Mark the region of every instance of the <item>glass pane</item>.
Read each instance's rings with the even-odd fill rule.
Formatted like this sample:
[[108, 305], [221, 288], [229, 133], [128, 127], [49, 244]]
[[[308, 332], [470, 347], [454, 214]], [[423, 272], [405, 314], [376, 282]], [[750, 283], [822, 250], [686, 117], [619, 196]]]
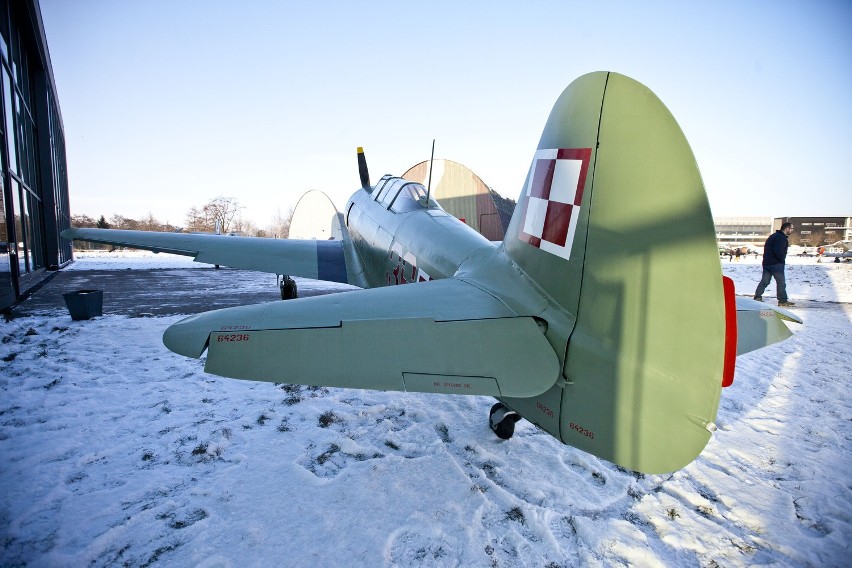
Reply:
[[7, 39], [8, 36], [7, 3], [3, 2], [0, 6], [0, 52], [8, 62], [9, 57], [9, 53]]
[[[3, 176], [0, 176], [0, 245], [5, 244], [8, 240], [8, 233], [6, 221], [5, 208], [5, 201], [3, 189], [2, 184], [2, 180]], [[8, 253], [8, 250], [4, 251]]]
[[13, 203], [13, 207], [15, 223], [15, 237], [16, 241], [11, 248], [17, 259], [19, 274], [26, 274], [26, 269], [24, 247], [24, 238], [23, 219], [24, 215], [21, 208], [20, 195], [19, 187], [17, 182], [13, 180], [11, 184]]
[[32, 123], [28, 114], [25, 109], [21, 104], [21, 100], [19, 97], [19, 112], [18, 117], [21, 135], [19, 139], [19, 154], [21, 170], [21, 175], [25, 184], [32, 188], [36, 187], [34, 176], [34, 155], [33, 130]]
[[[14, 121], [14, 106], [11, 81], [7, 71], [3, 68], [3, 89], [6, 132], [7, 136], [9, 159], [9, 170], [17, 173], [17, 159], [16, 146], [14, 138], [15, 134]], [[16, 207], [16, 212], [20, 211]]]
[[409, 183], [403, 186], [402, 190], [391, 205], [391, 210], [398, 213], [408, 212], [422, 209], [423, 207], [418, 200], [422, 197], [425, 201], [426, 193], [426, 189], [421, 184], [415, 183]]
[[388, 182], [393, 177], [386, 174], [378, 181], [374, 187], [373, 192], [373, 196], [376, 201], [380, 200], [381, 194]]
[[380, 196], [381, 202], [383, 206], [388, 207], [393, 200], [396, 196], [401, 186], [406, 181], [398, 178], [391, 183], [387, 185], [387, 190]]
[[32, 120], [28, 118], [27, 122], [28, 126], [28, 153], [30, 177], [29, 183], [32, 188], [37, 190], [36, 193], [39, 198], [42, 197], [37, 179], [36, 170], [36, 152], [35, 127]]
[[16, 151], [18, 158], [18, 173], [26, 182], [28, 175], [28, 164], [26, 150], [26, 132], [25, 128], [26, 122], [26, 116], [25, 111], [22, 107], [20, 97], [14, 94], [13, 99], [16, 112], [15, 117], [17, 150]]
[[21, 47], [20, 36], [15, 26], [13, 24], [12, 35], [13, 48], [12, 59], [12, 67], [14, 79], [20, 88], [22, 82]]
[[380, 185], [378, 188], [378, 192], [374, 190], [376, 194], [375, 199], [376, 201], [381, 202], [384, 195], [388, 189], [388, 184], [386, 179], [383, 179], [383, 181], [380, 181]]
[[23, 99], [26, 104], [27, 108], [31, 108], [31, 102], [29, 84], [30, 84], [29, 67], [29, 61], [27, 52], [22, 50], [20, 54], [20, 61], [21, 77], [18, 85], [23, 97]]
[[25, 258], [25, 264], [27, 272], [32, 272], [34, 269], [32, 255], [33, 238], [32, 223], [32, 218], [29, 201], [24, 194], [22, 204], [21, 216], [23, 232], [23, 249], [19, 249], [19, 251], [23, 250], [23, 255]]
[[13, 78], [17, 76], [17, 62], [18, 58], [17, 54], [19, 50], [18, 37], [18, 31], [14, 19], [10, 19], [9, 39], [10, 45], [10, 55], [9, 60], [12, 72], [12, 76]]
[[[3, 175], [0, 175], [0, 308], [4, 308], [12, 304], [14, 300], [14, 288], [12, 280], [9, 244], [8, 228], [6, 222], [5, 199], [2, 184]], [[0, 7], [0, 12], [5, 8]]]
[[28, 244], [27, 248], [29, 255], [29, 267], [33, 270], [44, 268], [45, 264], [43, 240], [43, 232], [41, 218], [41, 204], [38, 198], [30, 192], [25, 191], [27, 205], [27, 209], [29, 213]]

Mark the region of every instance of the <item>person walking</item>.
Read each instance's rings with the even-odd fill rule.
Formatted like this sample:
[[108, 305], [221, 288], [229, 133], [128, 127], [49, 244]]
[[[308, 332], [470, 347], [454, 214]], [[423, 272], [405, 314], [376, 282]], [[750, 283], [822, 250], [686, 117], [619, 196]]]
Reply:
[[781, 228], [767, 238], [764, 246], [763, 265], [763, 271], [761, 280], [757, 287], [754, 297], [755, 300], [762, 301], [762, 295], [773, 277], [775, 277], [778, 303], [782, 307], [790, 307], [796, 305], [788, 300], [785, 279], [785, 262], [789, 244], [788, 237], [794, 230], [793, 223], [787, 222], [782, 224]]

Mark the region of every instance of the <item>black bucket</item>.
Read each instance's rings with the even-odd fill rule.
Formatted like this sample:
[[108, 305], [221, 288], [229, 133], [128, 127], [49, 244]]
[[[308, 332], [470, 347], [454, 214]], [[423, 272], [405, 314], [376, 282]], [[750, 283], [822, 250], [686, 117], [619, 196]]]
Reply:
[[72, 292], [63, 294], [63, 296], [71, 316], [72, 320], [87, 320], [98, 316], [102, 316], [103, 302], [103, 291], [99, 290], [79, 290]]

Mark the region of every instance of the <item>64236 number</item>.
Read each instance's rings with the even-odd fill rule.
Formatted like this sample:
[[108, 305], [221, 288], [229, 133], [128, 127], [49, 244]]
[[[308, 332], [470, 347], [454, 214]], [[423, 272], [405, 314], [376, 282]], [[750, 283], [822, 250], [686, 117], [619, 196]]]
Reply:
[[248, 341], [251, 335], [245, 334], [224, 334], [217, 337], [217, 342], [235, 342]]

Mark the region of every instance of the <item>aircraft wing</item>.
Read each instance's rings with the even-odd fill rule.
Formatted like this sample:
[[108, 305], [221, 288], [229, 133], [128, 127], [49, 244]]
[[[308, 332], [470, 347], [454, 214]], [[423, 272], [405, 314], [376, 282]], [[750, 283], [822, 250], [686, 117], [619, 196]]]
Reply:
[[736, 297], [737, 319], [737, 355], [747, 353], [786, 339], [792, 335], [784, 321], [789, 321], [801, 324], [802, 320], [790, 311], [744, 297]]
[[139, 231], [85, 228], [71, 228], [60, 233], [63, 238], [181, 255], [192, 256], [196, 262], [219, 265], [242, 269], [345, 283], [352, 283], [347, 275], [346, 247], [350, 246], [348, 241], [332, 240], [299, 240], [244, 237], [224, 235]]
[[162, 339], [169, 349], [185, 356], [198, 357], [208, 350], [205, 371], [219, 376], [287, 383], [384, 390], [519, 397], [532, 397], [554, 386], [561, 372], [558, 357], [534, 317], [520, 317], [493, 296], [472, 285], [452, 278], [416, 284], [363, 290], [296, 300], [222, 309], [195, 315], [169, 326]]

